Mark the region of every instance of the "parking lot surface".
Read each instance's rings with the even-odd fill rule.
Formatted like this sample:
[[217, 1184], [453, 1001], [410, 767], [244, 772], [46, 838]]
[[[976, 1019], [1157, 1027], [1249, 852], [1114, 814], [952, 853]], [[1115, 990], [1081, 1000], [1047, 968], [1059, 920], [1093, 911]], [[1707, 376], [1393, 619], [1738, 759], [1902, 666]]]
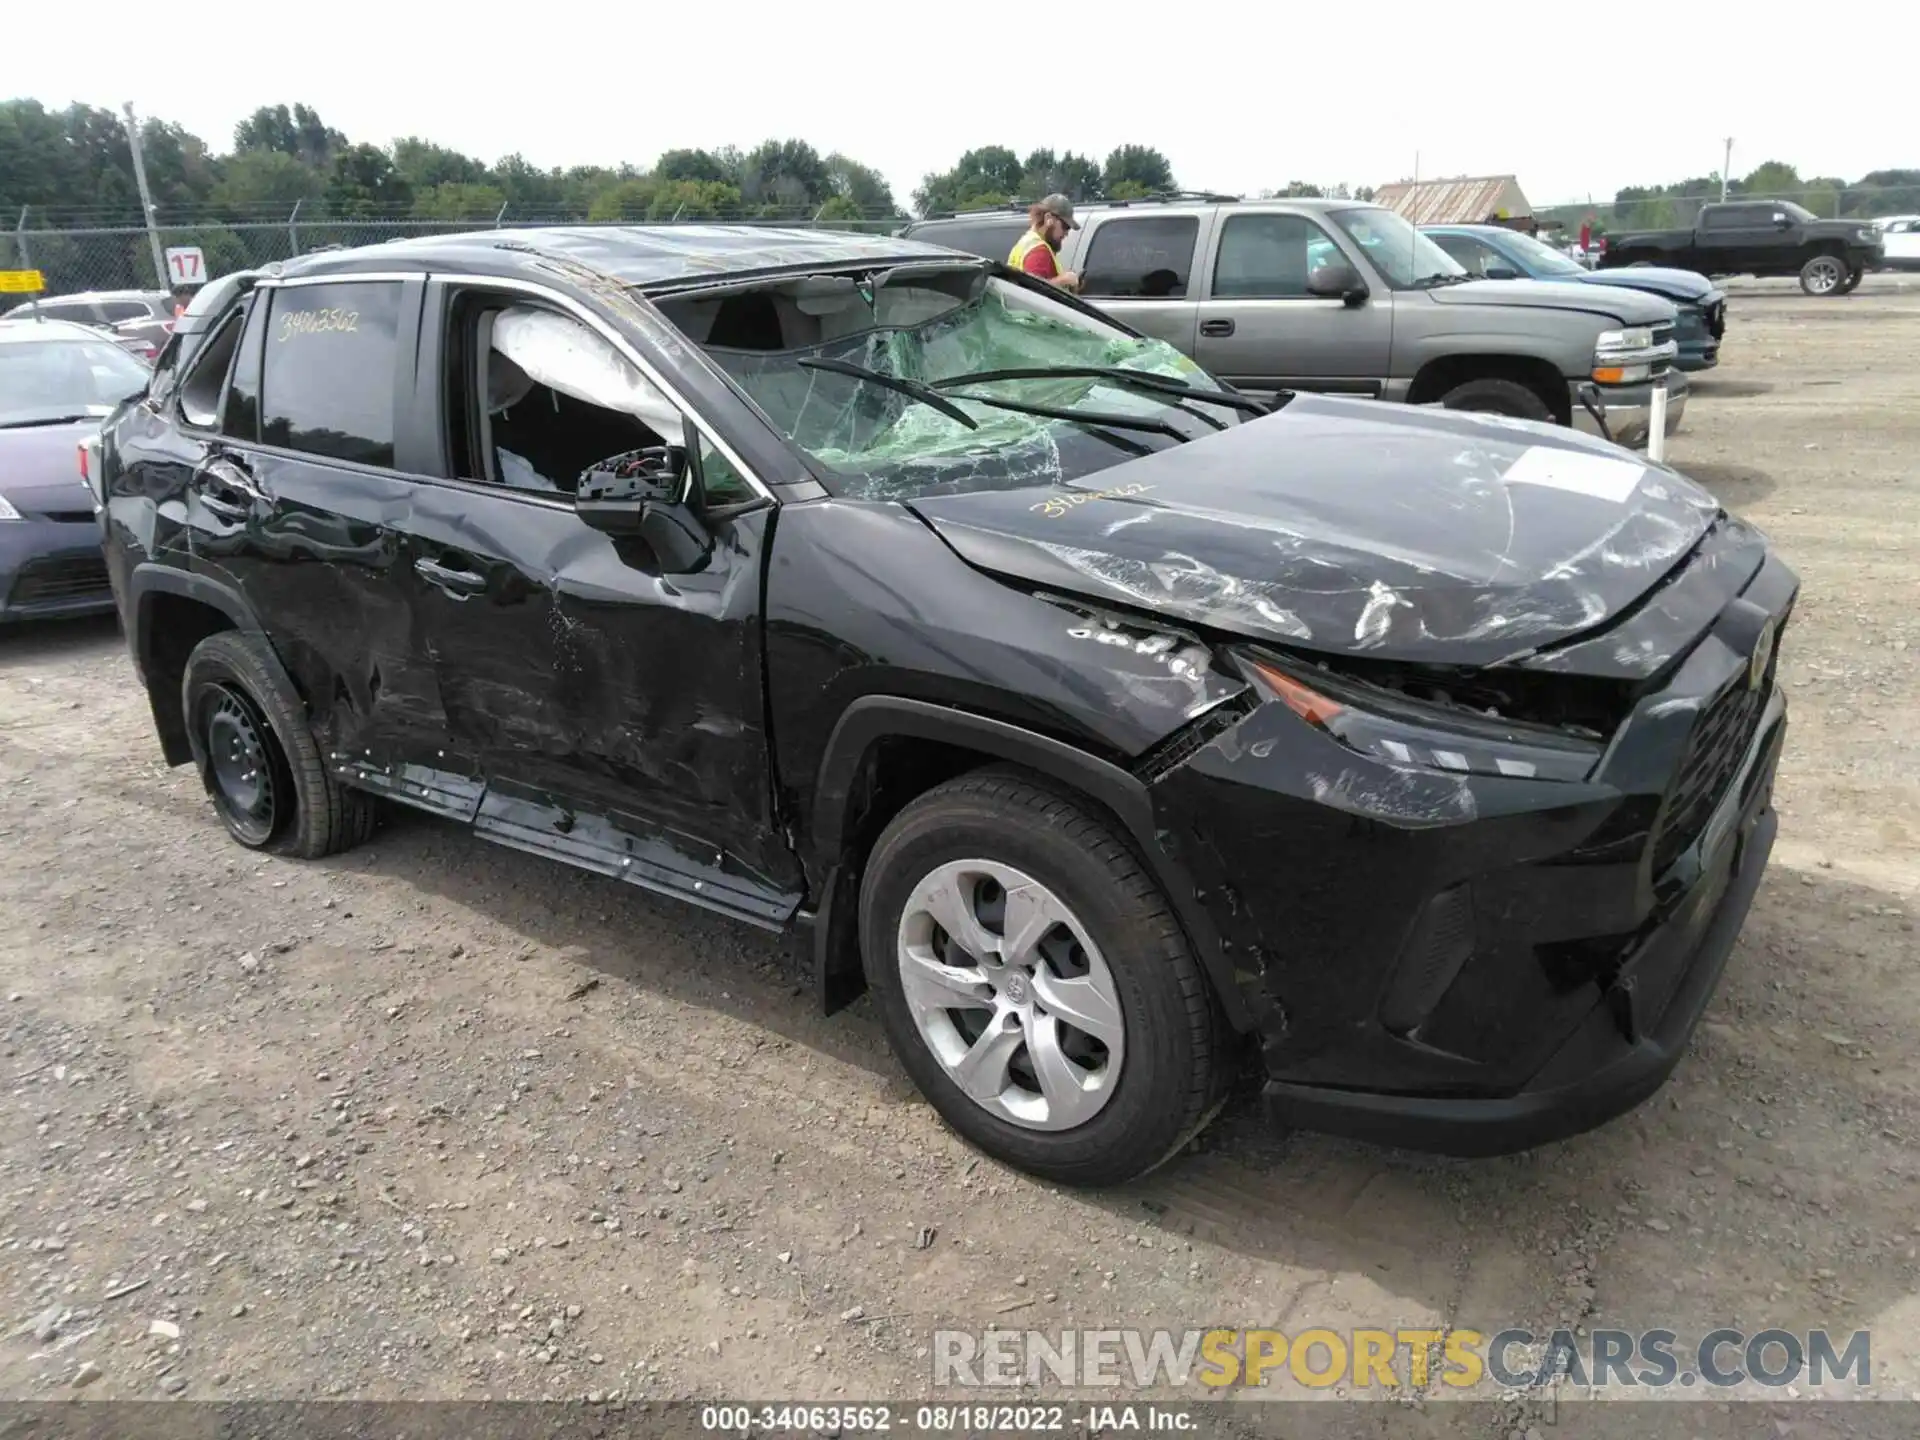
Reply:
[[[258, 858], [224, 838], [191, 771], [165, 769], [123, 646], [111, 623], [0, 634], [0, 1396], [245, 1397], [924, 1398], [935, 1327], [1508, 1326], [1871, 1331], [1874, 1393], [1920, 1397], [1920, 936], [1920, 291], [1875, 278], [1844, 302], [1762, 285], [1737, 291], [1721, 368], [1700, 379], [1670, 460], [1769, 531], [1805, 587], [1781, 654], [1792, 712], [1773, 865], [1706, 1022], [1669, 1087], [1600, 1132], [1497, 1162], [1437, 1160], [1268, 1129], [1249, 1084], [1196, 1149], [1140, 1184], [1102, 1195], [1059, 1192], [980, 1159], [946, 1133], [891, 1060], [869, 1002], [822, 1020], [805, 967], [774, 940], [399, 812], [365, 848], [317, 865]], [[1438, 1403], [1399, 1412], [1439, 1435], [1450, 1423]]]

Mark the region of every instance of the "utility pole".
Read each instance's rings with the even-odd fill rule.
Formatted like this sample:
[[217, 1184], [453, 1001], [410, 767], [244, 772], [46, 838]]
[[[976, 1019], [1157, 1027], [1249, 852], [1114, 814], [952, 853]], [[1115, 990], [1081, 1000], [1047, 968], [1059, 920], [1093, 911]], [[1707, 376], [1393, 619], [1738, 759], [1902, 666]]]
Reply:
[[159, 288], [171, 289], [166, 270], [155, 210], [151, 197], [145, 172], [139, 124], [132, 103], [128, 102], [123, 107], [130, 144], [132, 161], [136, 183], [144, 213], [153, 262]]
[[1725, 202], [1728, 197], [1728, 188], [1731, 160], [1731, 154], [1734, 142], [1733, 137], [1727, 137], [1724, 142], [1724, 155], [1720, 181], [1720, 201]]

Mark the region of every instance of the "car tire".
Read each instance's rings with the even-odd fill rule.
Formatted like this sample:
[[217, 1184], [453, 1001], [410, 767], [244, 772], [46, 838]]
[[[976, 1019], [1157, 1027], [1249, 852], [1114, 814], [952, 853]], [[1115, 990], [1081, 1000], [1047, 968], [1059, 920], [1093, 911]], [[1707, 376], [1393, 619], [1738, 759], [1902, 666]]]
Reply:
[[1841, 289], [1840, 293], [1849, 294], [1856, 290], [1864, 277], [1865, 271], [1863, 267], [1855, 267], [1848, 272], [1848, 276]]
[[233, 838], [248, 848], [314, 859], [350, 848], [370, 837], [378, 814], [373, 798], [341, 785], [327, 769], [304, 716], [304, 706], [285, 681], [263, 639], [228, 630], [203, 639], [189, 655], [182, 679], [182, 702], [195, 762], [217, 814]]
[[1545, 400], [1526, 386], [1511, 380], [1488, 377], [1468, 381], [1456, 386], [1441, 397], [1440, 404], [1447, 409], [1493, 413], [1516, 418], [1551, 423], [1554, 417]]
[[[993, 1158], [1045, 1179], [1080, 1186], [1114, 1185], [1148, 1172], [1178, 1152], [1218, 1112], [1232, 1076], [1233, 1037], [1171, 906], [1126, 841], [1085, 803], [1017, 771], [992, 768], [947, 781], [903, 808], [878, 839], [862, 876], [859, 910], [863, 961], [889, 1040], [904, 1069], [950, 1126]], [[968, 951], [932, 916], [937, 912], [973, 938]], [[1009, 956], [1021, 931], [1034, 943]], [[1084, 1032], [1061, 1020], [1063, 1013], [1086, 1021]]]
[[1850, 271], [1844, 260], [1834, 254], [1822, 253], [1810, 257], [1799, 270], [1799, 283], [1805, 293], [1822, 299], [1847, 292], [1846, 278]]

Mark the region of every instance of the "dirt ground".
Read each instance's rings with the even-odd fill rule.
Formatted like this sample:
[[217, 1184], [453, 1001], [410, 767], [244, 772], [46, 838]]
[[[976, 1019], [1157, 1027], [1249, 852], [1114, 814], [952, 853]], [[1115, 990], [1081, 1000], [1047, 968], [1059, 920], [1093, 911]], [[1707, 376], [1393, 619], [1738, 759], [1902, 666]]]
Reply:
[[[1768, 530], [1805, 583], [1781, 662], [1792, 708], [1774, 863], [1709, 1016], [1671, 1085], [1638, 1111], [1590, 1135], [1498, 1162], [1447, 1162], [1266, 1128], [1249, 1084], [1194, 1152], [1139, 1185], [1107, 1194], [1066, 1193], [1008, 1172], [952, 1139], [892, 1062], [870, 1003], [822, 1020], [804, 967], [775, 940], [401, 813], [365, 848], [319, 865], [256, 858], [223, 838], [192, 773], [164, 768], [119, 635], [109, 622], [0, 635], [0, 1398], [669, 1398], [926, 1398], [936, 1326], [1530, 1326], [1871, 1330], [1874, 1393], [1920, 1398], [1920, 942], [1920, 287], [1872, 278], [1856, 297], [1818, 302], [1774, 285], [1738, 291], [1722, 367], [1700, 381], [1670, 459]], [[1380, 1406], [1431, 1434], [1452, 1433], [1444, 1404]], [[1493, 1433], [1523, 1433], [1533, 1401], [1508, 1396]]]

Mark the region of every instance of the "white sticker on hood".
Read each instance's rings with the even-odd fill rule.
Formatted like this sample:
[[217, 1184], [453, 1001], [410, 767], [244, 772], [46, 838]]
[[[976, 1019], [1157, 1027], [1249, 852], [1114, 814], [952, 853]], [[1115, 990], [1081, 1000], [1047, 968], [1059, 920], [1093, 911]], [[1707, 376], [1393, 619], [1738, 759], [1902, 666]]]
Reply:
[[1623, 504], [1634, 492], [1647, 471], [1645, 465], [1629, 460], [1553, 446], [1531, 446], [1506, 470], [1502, 478], [1509, 484], [1531, 484], [1587, 495]]

